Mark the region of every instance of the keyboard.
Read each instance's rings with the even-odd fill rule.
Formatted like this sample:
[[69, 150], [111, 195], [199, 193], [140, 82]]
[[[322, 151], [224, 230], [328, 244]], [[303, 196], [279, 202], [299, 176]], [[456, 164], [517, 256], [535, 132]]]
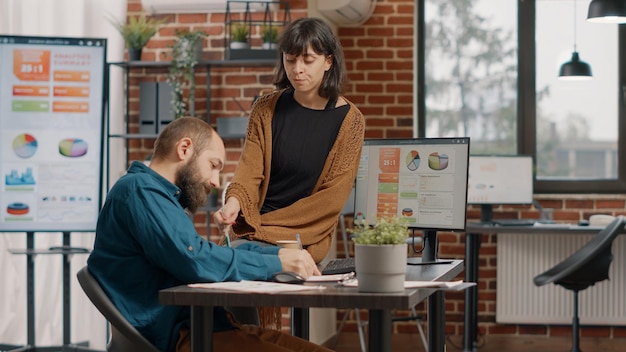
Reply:
[[354, 258], [350, 258], [340, 258], [331, 260], [322, 271], [322, 275], [342, 274], [346, 273], [355, 272], [355, 263]]
[[493, 222], [494, 225], [505, 226], [533, 226], [537, 220], [535, 219], [494, 219]]

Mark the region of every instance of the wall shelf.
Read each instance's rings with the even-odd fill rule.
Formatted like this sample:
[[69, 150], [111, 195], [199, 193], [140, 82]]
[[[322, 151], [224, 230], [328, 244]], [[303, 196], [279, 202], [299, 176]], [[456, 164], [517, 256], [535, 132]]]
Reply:
[[[230, 61], [241, 60], [251, 61], [262, 59], [278, 59], [278, 49], [273, 47], [268, 49], [264, 48], [263, 41], [261, 34], [263, 30], [267, 28], [276, 30], [280, 34], [284, 28], [291, 20], [289, 2], [283, 1], [243, 0], [229, 0], [226, 4], [224, 45], [225, 51], [225, 59]], [[243, 27], [247, 32], [246, 42], [236, 41], [232, 37], [237, 27]], [[230, 44], [243, 44], [246, 48], [233, 48]]]

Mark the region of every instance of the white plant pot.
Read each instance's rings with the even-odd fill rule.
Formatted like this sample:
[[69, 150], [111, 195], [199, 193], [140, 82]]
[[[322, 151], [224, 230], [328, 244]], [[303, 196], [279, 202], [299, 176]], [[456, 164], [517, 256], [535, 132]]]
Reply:
[[240, 42], [232, 41], [234, 42], [230, 42], [230, 49], [234, 49], [236, 50], [243, 49], [247, 49], [249, 48], [249, 44], [246, 42]]
[[265, 50], [273, 50], [277, 49], [278, 45], [277, 43], [267, 42], [263, 42], [261, 47]]
[[403, 292], [407, 266], [407, 244], [389, 245], [365, 245], [355, 244], [355, 268], [357, 275], [359, 292], [371, 292], [382, 293]]

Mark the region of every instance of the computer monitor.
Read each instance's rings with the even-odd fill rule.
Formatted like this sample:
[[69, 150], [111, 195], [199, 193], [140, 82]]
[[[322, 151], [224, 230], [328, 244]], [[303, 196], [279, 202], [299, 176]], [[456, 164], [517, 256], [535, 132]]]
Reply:
[[487, 223], [492, 221], [492, 205], [501, 204], [533, 204], [533, 161], [531, 156], [511, 155], [472, 155], [469, 159], [468, 190], [468, 204], [481, 205], [481, 222]]
[[469, 146], [469, 137], [459, 138], [372, 139], [365, 140], [356, 179], [355, 190], [355, 221], [364, 218], [371, 223], [384, 214], [393, 215], [406, 219], [410, 228], [436, 230], [465, 230]]
[[[466, 226], [469, 137], [453, 138], [372, 139], [364, 140], [355, 186], [355, 221], [365, 219], [371, 224], [382, 215], [393, 215], [406, 219], [410, 228], [434, 232], [438, 230], [455, 230], [464, 231]], [[427, 243], [424, 236], [424, 248], [435, 243]]]

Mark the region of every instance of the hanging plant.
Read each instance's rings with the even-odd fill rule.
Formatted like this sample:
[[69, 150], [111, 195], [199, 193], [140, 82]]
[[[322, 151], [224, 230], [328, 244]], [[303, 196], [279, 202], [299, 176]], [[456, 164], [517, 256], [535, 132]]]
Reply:
[[[177, 39], [172, 46], [172, 58], [167, 81], [171, 84], [173, 89], [172, 98], [172, 107], [175, 118], [192, 115], [188, 111], [195, 105], [195, 69], [202, 51], [202, 41], [206, 34], [200, 31], [191, 31], [177, 32]], [[188, 98], [185, 103], [184, 94], [185, 89], [188, 89]]]

